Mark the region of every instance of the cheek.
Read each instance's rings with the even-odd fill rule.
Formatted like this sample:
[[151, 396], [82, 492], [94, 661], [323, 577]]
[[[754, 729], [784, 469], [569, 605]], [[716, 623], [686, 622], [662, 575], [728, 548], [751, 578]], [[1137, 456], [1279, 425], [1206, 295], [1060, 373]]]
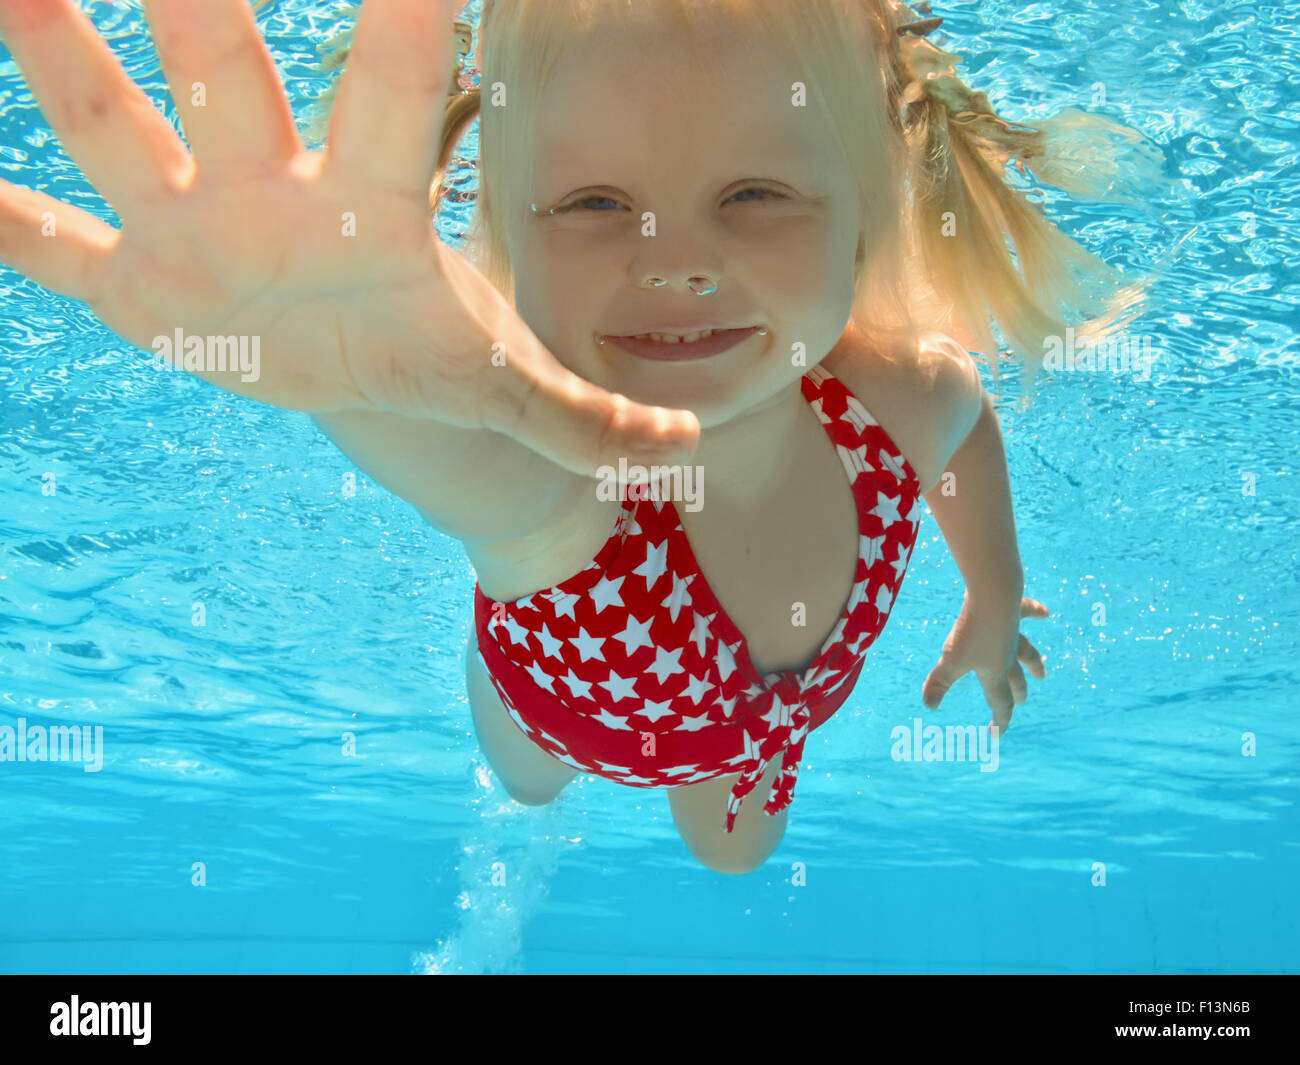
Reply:
[[803, 219], [773, 226], [750, 236], [745, 242], [744, 254], [747, 267], [761, 273], [775, 298], [796, 313], [798, 308], [814, 310], [836, 300], [844, 283], [851, 291], [856, 239], [848, 239], [843, 228], [821, 219], [814, 220]]
[[608, 287], [612, 271], [602, 265], [581, 234], [548, 234], [545, 240], [526, 240], [520, 245], [516, 262], [516, 308], [532, 328], [541, 335], [533, 320], [561, 329], [593, 329], [592, 309], [599, 305], [603, 286]]

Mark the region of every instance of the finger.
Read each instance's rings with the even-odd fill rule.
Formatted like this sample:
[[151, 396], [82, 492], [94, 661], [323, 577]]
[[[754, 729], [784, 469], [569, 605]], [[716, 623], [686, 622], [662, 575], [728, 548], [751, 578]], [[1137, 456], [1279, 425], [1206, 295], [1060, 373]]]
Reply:
[[444, 110], [455, 57], [453, 24], [456, 5], [448, 0], [367, 0], [362, 8], [331, 115], [327, 165], [361, 181], [379, 183], [418, 197], [425, 205], [436, 164]]
[[142, 90], [131, 80], [87, 17], [69, 0], [5, 0], [0, 5], [0, 33], [15, 58], [47, 121], [84, 175], [125, 220], [135, 204], [163, 196], [189, 179], [194, 164], [182, 141]]
[[152, 35], [186, 134], [200, 168], [210, 173], [237, 169], [246, 173], [280, 170], [302, 148], [275, 65], [263, 41], [248, 0], [144, 0]]
[[1027, 682], [1023, 671], [1019, 665], [1013, 665], [1007, 676], [1008, 684], [1013, 697], [1014, 705], [1019, 706], [1024, 704], [1027, 699]]
[[1050, 616], [1050, 612], [1046, 606], [1038, 601], [1026, 598], [1022, 598], [1021, 611], [1021, 617], [1027, 617], [1044, 618]]
[[960, 676], [946, 659], [941, 658], [939, 662], [929, 675], [923, 685], [922, 696], [923, 704], [930, 709], [937, 709], [952, 686]]
[[103, 267], [120, 235], [117, 230], [88, 213], [33, 190], [0, 180], [0, 261], [54, 292], [76, 299], [89, 301], [93, 298]]
[[1005, 675], [987, 680], [981, 679], [987, 702], [994, 714], [994, 723], [1004, 730], [1009, 726], [1014, 709], [1015, 703], [1007, 677]]
[[1046, 678], [1045, 662], [1042, 656], [1022, 634], [1019, 638], [1017, 654], [1017, 659], [1029, 667], [1031, 674], [1041, 681]]

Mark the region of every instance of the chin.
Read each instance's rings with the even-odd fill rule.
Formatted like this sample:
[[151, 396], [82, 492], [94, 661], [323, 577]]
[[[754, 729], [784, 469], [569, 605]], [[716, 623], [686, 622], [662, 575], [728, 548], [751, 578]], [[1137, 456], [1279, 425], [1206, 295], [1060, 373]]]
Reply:
[[626, 372], [604, 374], [607, 379], [598, 382], [601, 386], [641, 404], [692, 411], [699, 420], [702, 428], [722, 423], [737, 414], [743, 406], [739, 375], [734, 372], [721, 374], [697, 364], [664, 364], [622, 368]]

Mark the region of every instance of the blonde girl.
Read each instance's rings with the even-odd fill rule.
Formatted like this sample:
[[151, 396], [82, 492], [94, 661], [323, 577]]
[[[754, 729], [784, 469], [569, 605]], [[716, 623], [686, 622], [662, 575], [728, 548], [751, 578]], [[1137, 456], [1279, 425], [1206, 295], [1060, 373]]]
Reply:
[[[734, 874], [755, 869], [777, 845], [785, 828], [804, 738], [848, 697], [894, 602], [927, 503], [967, 581], [965, 604], [921, 693], [932, 708], [960, 676], [975, 671], [1000, 732], [1044, 665], [1019, 625], [1048, 611], [1025, 597], [999, 426], [969, 350], [999, 367], [991, 321], [1034, 376], [1045, 335], [1119, 328], [1136, 297], [1007, 182], [1006, 163], [1083, 194], [1125, 175], [1130, 132], [1075, 112], [1045, 132], [1004, 122], [929, 40], [938, 19], [877, 0], [487, 0], [480, 32], [481, 89], [449, 92], [456, 5], [432, 0], [369, 0], [361, 8], [321, 151], [306, 151], [246, 0], [144, 0], [188, 147], [127, 76], [73, 0], [8, 0], [0, 9], [0, 31], [63, 146], [123, 219], [121, 231], [32, 189], [0, 185], [0, 259], [54, 291], [83, 301], [119, 336], [147, 351], [157, 337], [258, 337], [262, 362], [255, 380], [197, 356], [184, 367], [222, 389], [309, 414], [357, 465], [463, 544], [478, 574], [466, 680], [479, 743], [508, 792], [525, 803], [547, 803], [582, 770], [638, 787], [665, 787], [682, 841], [706, 867]], [[481, 119], [481, 194], [466, 256], [441, 243], [429, 219], [452, 150], [475, 116]], [[602, 492], [610, 469], [689, 466], [704, 478], [701, 507], [678, 506], [665, 480]]]

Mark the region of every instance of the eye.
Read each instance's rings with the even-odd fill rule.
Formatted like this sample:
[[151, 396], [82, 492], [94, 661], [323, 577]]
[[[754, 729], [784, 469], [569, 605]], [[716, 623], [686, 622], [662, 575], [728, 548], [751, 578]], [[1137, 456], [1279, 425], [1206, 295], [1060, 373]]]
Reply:
[[[760, 196], [778, 200], [786, 200], [791, 198], [785, 194], [761, 187], [756, 186], [745, 189], [731, 197], [727, 202], [740, 199], [740, 197], [747, 196], [752, 193], [758, 193]], [[759, 202], [756, 200], [752, 199], [748, 199], [740, 202]]]
[[[557, 215], [570, 213], [576, 211], [587, 211], [606, 212], [612, 210], [629, 210], [626, 206], [618, 201], [606, 196], [593, 194], [554, 209], [552, 213]], [[725, 202], [760, 202], [765, 199], [778, 201], [791, 199], [787, 194], [763, 187], [753, 186], [734, 195]]]
[[605, 196], [597, 195], [590, 195], [554, 210], [553, 214], [563, 214], [578, 210], [607, 210], [607, 207], [589, 207], [586, 205], [598, 204], [611, 205], [616, 209], [623, 209], [623, 205], [617, 201]]

